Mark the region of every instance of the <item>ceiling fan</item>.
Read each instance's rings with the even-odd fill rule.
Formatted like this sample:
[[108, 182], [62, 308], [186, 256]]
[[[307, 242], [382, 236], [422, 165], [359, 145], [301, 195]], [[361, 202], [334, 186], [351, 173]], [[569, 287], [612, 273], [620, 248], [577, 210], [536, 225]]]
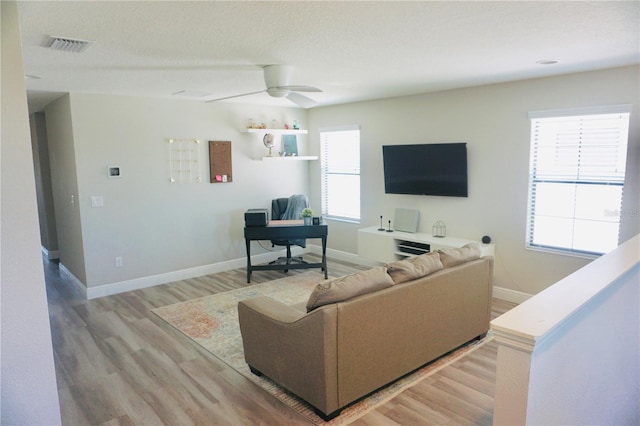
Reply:
[[318, 105], [316, 101], [297, 92], [322, 92], [322, 90], [310, 86], [294, 85], [290, 85], [293, 72], [292, 66], [282, 65], [268, 65], [263, 67], [264, 77], [266, 89], [258, 91], [209, 100], [205, 102], [212, 102], [245, 96], [266, 92], [273, 97], [285, 97], [289, 100], [304, 108], [309, 108]]

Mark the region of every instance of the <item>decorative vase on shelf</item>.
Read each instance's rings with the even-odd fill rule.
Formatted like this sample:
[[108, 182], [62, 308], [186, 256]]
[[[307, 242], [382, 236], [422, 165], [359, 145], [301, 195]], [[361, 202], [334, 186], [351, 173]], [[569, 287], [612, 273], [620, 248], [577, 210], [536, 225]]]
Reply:
[[445, 223], [441, 220], [439, 220], [433, 225], [432, 230], [432, 234], [434, 237], [443, 238], [446, 236], [446, 227]]

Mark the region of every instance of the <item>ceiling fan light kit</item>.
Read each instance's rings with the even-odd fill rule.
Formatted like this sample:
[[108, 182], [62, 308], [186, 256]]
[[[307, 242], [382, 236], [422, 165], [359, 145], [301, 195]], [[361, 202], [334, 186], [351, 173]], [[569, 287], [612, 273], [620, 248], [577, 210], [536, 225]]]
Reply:
[[267, 88], [289, 85], [291, 81], [293, 74], [293, 70], [291, 66], [285, 65], [268, 65], [263, 67], [264, 76], [264, 80]]
[[304, 108], [309, 108], [318, 105], [316, 101], [297, 92], [321, 92], [323, 91], [313, 86], [291, 85], [293, 70], [291, 66], [285, 65], [268, 65], [263, 67], [264, 78], [266, 89], [259, 91], [252, 92], [209, 100], [206, 102], [212, 102], [224, 100], [261, 93], [265, 92], [272, 97], [279, 98], [285, 97], [290, 101]]
[[288, 90], [277, 88], [269, 88], [268, 87], [267, 92], [270, 96], [278, 98], [286, 96], [291, 92]]

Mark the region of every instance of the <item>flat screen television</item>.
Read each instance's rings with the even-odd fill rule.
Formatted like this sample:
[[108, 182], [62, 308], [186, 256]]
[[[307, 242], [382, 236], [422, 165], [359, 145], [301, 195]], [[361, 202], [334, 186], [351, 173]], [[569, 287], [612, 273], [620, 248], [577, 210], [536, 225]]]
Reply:
[[394, 194], [429, 195], [461, 197], [468, 197], [467, 166], [467, 156], [466, 143], [437, 143], [435, 144], [383, 145], [383, 152], [385, 193]]

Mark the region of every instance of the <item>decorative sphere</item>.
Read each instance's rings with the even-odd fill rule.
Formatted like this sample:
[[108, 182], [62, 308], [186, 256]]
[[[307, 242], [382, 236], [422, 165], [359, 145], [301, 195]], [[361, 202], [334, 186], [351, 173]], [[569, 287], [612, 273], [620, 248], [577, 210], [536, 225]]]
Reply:
[[263, 138], [263, 142], [265, 146], [266, 147], [270, 149], [274, 147], [275, 145], [275, 139], [273, 134], [267, 133]]

